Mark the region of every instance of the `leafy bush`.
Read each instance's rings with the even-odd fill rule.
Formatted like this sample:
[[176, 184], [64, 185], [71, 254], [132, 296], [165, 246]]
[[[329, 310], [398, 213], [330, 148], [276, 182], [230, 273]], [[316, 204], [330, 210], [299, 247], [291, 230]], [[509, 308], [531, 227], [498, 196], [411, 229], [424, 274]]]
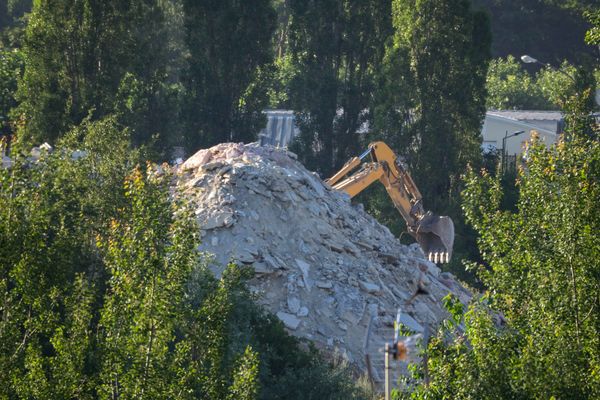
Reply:
[[139, 167], [143, 151], [130, 149], [129, 134], [110, 117], [93, 123], [87, 122], [69, 133], [52, 153], [43, 153], [38, 161], [16, 154], [13, 168], [0, 170], [0, 307], [0, 398], [86, 398], [268, 399], [281, 398], [363, 398], [363, 394], [353, 384], [346, 370], [333, 368], [316, 354], [301, 350], [297, 340], [286, 334], [280, 321], [256, 306], [244, 283], [253, 273], [248, 269], [230, 265], [219, 280], [206, 269], [206, 256], [197, 252], [199, 231], [184, 199], [170, 188], [171, 176], [156, 166]]
[[[596, 261], [600, 255], [600, 149], [598, 125], [591, 125], [585, 95], [571, 100], [567, 121], [570, 128], [569, 135], [551, 149], [538, 142], [533, 142], [528, 150], [528, 160], [518, 175], [518, 199], [515, 209], [504, 209], [501, 178], [484, 172], [480, 175], [473, 171], [467, 172], [463, 206], [468, 220], [480, 236], [478, 243], [486, 266], [478, 266], [478, 274], [488, 289], [486, 295], [471, 305], [466, 313], [456, 312], [456, 321], [431, 342], [429, 365], [431, 384], [418, 386], [409, 397], [417, 399], [443, 399], [450, 398], [497, 399], [504, 398], [591, 399], [600, 397], [600, 289], [600, 264]], [[464, 328], [457, 324], [464, 321]]]

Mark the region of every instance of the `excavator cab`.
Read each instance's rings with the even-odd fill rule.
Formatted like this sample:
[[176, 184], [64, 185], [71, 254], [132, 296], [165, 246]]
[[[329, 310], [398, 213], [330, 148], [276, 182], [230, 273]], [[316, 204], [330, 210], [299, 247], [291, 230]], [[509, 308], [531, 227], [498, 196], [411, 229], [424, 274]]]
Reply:
[[[448, 263], [451, 257], [454, 240], [454, 226], [451, 218], [444, 216], [438, 216], [424, 210], [422, 203], [422, 197], [405, 166], [390, 148], [384, 142], [375, 142], [370, 144], [368, 149], [358, 157], [353, 157], [336, 174], [325, 181], [335, 189], [343, 191], [354, 197], [371, 184], [378, 180], [384, 185], [395, 206], [407, 223], [408, 233], [415, 238], [430, 261], [437, 263]], [[362, 168], [348, 177], [345, 176], [360, 165]], [[363, 161], [369, 154], [372, 162]]]

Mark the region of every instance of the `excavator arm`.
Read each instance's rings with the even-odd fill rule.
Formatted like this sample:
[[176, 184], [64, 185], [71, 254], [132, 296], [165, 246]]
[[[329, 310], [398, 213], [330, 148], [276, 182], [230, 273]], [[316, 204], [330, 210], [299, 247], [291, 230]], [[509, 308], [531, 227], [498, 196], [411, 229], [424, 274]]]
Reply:
[[[454, 226], [452, 220], [445, 216], [436, 216], [424, 210], [422, 203], [422, 196], [404, 165], [390, 148], [384, 142], [375, 142], [370, 144], [368, 149], [358, 157], [354, 157], [345, 164], [340, 171], [325, 182], [331, 185], [334, 189], [346, 192], [352, 197], [356, 196], [375, 181], [379, 181], [383, 184], [395, 206], [407, 223], [408, 233], [414, 237], [430, 260], [437, 263], [449, 262], [451, 256], [454, 239]], [[360, 165], [361, 169], [346, 178], [350, 172]], [[364, 162], [365, 157], [371, 155], [371, 162]]]

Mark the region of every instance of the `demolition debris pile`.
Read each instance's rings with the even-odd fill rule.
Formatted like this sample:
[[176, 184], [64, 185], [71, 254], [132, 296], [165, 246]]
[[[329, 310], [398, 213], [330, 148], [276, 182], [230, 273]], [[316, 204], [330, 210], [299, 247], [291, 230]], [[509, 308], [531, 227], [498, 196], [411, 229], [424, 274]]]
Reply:
[[[215, 254], [213, 272], [218, 276], [230, 260], [253, 266], [256, 277], [249, 282], [250, 289], [258, 294], [262, 304], [281, 319], [290, 332], [298, 337], [309, 340], [326, 351], [336, 351], [356, 366], [364, 367], [364, 339], [369, 321], [374, 317], [372, 341], [376, 347], [390, 340], [397, 309], [402, 307], [402, 323], [415, 332], [422, 332], [425, 326], [434, 327], [446, 316], [441, 299], [451, 291], [464, 303], [471, 295], [448, 273], [442, 273], [438, 267], [425, 259], [417, 245], [405, 246], [386, 228], [365, 212], [360, 204], [352, 204], [347, 195], [327, 187], [317, 175], [306, 170], [295, 158], [295, 154], [269, 147], [227, 143], [198, 152], [178, 167], [180, 187], [194, 206], [202, 231], [202, 250]], [[408, 302], [420, 281], [428, 293]]]

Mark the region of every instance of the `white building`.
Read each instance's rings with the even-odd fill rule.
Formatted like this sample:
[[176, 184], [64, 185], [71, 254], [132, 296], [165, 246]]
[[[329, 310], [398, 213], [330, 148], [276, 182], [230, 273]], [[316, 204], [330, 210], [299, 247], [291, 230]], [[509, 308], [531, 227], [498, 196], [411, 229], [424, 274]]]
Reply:
[[483, 140], [482, 147], [484, 151], [489, 151], [495, 149], [502, 151], [502, 146], [503, 138], [519, 131], [524, 131], [524, 133], [506, 139], [506, 148], [505, 150], [507, 155], [519, 155], [523, 152], [525, 144], [531, 139], [532, 131], [536, 131], [539, 135], [540, 139], [548, 146], [556, 142], [561, 131], [564, 125], [562, 112], [553, 111], [524, 111], [492, 110], [487, 112], [482, 130], [482, 136]]
[[[564, 124], [562, 113], [555, 111], [522, 111], [492, 110], [487, 112], [482, 129], [483, 142], [482, 147], [486, 152], [495, 149], [501, 152], [503, 138], [516, 132], [523, 131], [525, 132], [515, 137], [506, 138], [506, 155], [520, 155], [524, 148], [524, 144], [531, 139], [532, 130], [538, 132], [541, 140], [548, 146], [556, 142]], [[259, 144], [264, 145], [270, 145], [278, 147], [286, 147], [299, 133], [299, 129], [295, 122], [294, 112], [290, 110], [265, 110], [267, 125], [259, 134]], [[359, 128], [359, 132], [363, 133], [368, 131], [368, 126], [366, 122]]]
[[267, 118], [267, 126], [259, 132], [259, 145], [271, 145], [277, 147], [287, 147], [291, 142], [299, 133], [299, 128], [296, 126], [294, 112], [291, 110], [265, 110], [264, 112]]

